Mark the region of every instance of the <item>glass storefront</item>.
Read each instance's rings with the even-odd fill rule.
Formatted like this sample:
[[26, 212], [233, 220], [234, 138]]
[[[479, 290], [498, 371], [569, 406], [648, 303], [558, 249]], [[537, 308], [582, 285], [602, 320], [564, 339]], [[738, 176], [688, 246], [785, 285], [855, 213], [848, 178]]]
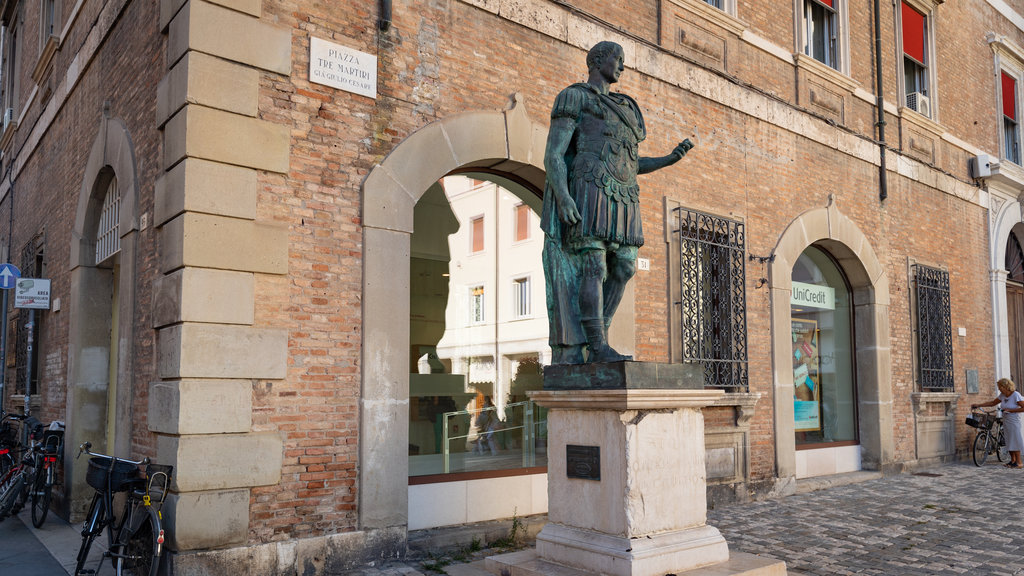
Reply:
[[539, 226], [540, 197], [505, 180], [506, 188], [480, 174], [446, 177], [429, 189], [416, 205], [411, 250], [409, 477], [444, 482], [444, 475], [546, 467], [546, 411], [530, 402], [525, 392], [542, 388], [542, 366], [549, 362], [548, 329], [541, 255], [543, 236]]
[[850, 291], [844, 275], [829, 255], [819, 248], [811, 246], [802, 253], [794, 267], [792, 276], [791, 319], [795, 427], [797, 448], [821, 447], [830, 444], [852, 444], [858, 441], [855, 382], [854, 378], [852, 316]]

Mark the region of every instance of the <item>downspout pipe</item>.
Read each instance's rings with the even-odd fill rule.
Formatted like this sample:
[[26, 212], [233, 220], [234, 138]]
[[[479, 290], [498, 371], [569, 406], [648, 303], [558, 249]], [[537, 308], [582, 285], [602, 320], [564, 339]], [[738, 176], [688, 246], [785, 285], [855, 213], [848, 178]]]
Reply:
[[882, 60], [881, 19], [880, 0], [874, 0], [874, 29], [876, 85], [876, 97], [878, 140], [880, 157], [879, 176], [879, 201], [884, 202], [887, 198], [886, 150], [885, 127], [886, 123], [885, 119]]
[[380, 0], [380, 18], [378, 22], [378, 26], [381, 31], [385, 32], [389, 30], [392, 24], [392, 19], [393, 5], [392, 0]]

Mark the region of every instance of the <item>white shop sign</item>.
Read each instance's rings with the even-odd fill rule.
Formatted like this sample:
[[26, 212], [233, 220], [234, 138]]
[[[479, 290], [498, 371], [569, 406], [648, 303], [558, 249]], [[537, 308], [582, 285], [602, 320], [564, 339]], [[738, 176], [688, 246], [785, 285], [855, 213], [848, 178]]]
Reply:
[[831, 310], [835, 310], [835, 291], [832, 287], [809, 284], [794, 281], [792, 284], [792, 290], [791, 305], [801, 307], [808, 307]]
[[311, 82], [328, 86], [376, 99], [377, 77], [377, 56], [352, 49], [316, 38], [310, 38], [310, 63], [309, 78]]

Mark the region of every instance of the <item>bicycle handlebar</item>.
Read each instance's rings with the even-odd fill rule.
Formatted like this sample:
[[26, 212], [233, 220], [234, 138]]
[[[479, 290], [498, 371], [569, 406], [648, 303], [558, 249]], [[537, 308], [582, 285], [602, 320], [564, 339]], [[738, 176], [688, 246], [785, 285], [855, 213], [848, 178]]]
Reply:
[[87, 441], [81, 444], [76, 459], [83, 453], [88, 455], [112, 459], [114, 461], [119, 461], [137, 465], [146, 465], [150, 464], [151, 460], [148, 456], [139, 461], [133, 461], [129, 459], [112, 456], [94, 452], [91, 451], [92, 443]]

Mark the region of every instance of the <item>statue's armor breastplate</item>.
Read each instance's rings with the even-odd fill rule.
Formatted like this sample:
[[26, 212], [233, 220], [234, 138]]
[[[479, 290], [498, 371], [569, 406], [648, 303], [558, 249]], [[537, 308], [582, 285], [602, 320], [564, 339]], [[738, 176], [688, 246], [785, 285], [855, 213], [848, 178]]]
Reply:
[[619, 104], [611, 104], [607, 98], [602, 104], [596, 95], [591, 95], [580, 117], [576, 138], [576, 156], [572, 167], [575, 175], [593, 183], [607, 195], [616, 201], [624, 203], [634, 203], [638, 201], [636, 178], [638, 170], [638, 141], [634, 128], [628, 124], [616, 113], [607, 107], [613, 105], [619, 106], [627, 118], [637, 118], [633, 108], [624, 100]]

